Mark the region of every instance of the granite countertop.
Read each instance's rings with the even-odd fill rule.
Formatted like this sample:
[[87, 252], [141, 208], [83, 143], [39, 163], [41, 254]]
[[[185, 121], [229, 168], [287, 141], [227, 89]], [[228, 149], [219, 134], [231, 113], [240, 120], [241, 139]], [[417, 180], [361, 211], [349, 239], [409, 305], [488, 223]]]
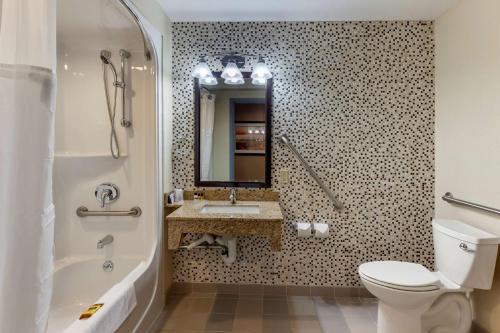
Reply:
[[172, 220], [180, 221], [185, 220], [223, 221], [227, 220], [238, 221], [261, 222], [273, 222], [282, 221], [283, 219], [281, 208], [278, 201], [240, 201], [233, 205], [238, 206], [260, 206], [260, 212], [256, 214], [212, 213], [201, 213], [200, 210], [206, 205], [221, 205], [234, 206], [227, 200], [223, 201], [213, 200], [186, 200], [175, 204], [175, 205], [180, 207], [166, 217], [167, 221]]

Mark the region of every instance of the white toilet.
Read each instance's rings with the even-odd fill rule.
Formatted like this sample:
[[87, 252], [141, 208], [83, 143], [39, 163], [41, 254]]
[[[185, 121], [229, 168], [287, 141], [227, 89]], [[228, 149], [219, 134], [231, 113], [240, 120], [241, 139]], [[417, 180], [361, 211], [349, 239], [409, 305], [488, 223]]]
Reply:
[[433, 237], [437, 272], [431, 272], [420, 264], [394, 261], [380, 261], [365, 263], [359, 266], [359, 274], [363, 283], [370, 292], [379, 299], [377, 333], [453, 333], [468, 333], [473, 319], [469, 295], [473, 289], [490, 289], [492, 282], [500, 237], [455, 220], [445, 220], [435, 219], [433, 223]]

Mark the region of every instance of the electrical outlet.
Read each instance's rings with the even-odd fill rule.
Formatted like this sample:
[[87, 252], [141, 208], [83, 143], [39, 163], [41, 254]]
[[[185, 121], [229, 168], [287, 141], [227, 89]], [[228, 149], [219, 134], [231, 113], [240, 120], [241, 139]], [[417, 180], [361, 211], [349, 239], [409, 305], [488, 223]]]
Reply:
[[290, 178], [289, 170], [285, 169], [281, 169], [280, 172], [280, 183], [283, 185], [289, 184]]

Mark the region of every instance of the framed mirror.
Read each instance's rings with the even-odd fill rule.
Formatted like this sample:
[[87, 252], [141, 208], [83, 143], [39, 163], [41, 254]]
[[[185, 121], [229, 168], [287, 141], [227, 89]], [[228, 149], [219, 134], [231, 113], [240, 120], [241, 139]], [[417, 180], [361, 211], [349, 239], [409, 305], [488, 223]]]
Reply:
[[195, 186], [206, 187], [271, 187], [271, 159], [272, 79], [268, 79], [264, 84], [255, 84], [250, 77], [250, 72], [242, 72], [244, 82], [237, 84], [226, 84], [219, 73], [213, 73], [218, 83], [210, 85], [200, 84], [199, 79], [194, 78], [195, 116]]

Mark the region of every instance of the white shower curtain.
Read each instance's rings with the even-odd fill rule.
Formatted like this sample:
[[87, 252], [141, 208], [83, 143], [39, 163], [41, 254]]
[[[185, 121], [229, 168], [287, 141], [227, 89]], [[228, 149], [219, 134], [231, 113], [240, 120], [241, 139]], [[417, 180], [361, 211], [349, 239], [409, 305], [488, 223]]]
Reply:
[[54, 209], [52, 201], [53, 119], [54, 113], [56, 49], [55, 44], [55, 0], [2, 0], [0, 4], [0, 333], [45, 333], [51, 297], [53, 262]]
[[208, 181], [213, 180], [213, 170], [212, 162], [213, 164], [212, 151], [215, 109], [215, 100], [216, 96], [202, 89], [200, 101], [200, 167], [201, 171], [200, 173], [202, 181]]

